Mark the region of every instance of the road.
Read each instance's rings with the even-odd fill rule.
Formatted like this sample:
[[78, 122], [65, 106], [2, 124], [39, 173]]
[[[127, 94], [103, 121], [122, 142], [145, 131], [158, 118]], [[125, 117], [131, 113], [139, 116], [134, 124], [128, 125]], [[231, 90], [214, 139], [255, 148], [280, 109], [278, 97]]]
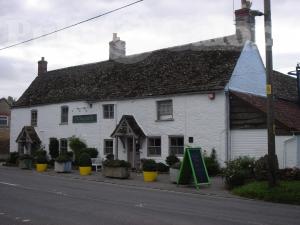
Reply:
[[156, 224], [163, 225], [235, 225], [295, 225], [300, 224], [300, 207], [296, 206], [270, 203], [234, 198], [227, 198], [194, 194], [187, 194], [118, 185], [64, 178], [57, 176], [49, 176], [30, 171], [26, 171], [14, 169], [0, 168], [0, 225], [17, 225], [21, 224], [36, 225], [132, 225], [152, 225]]

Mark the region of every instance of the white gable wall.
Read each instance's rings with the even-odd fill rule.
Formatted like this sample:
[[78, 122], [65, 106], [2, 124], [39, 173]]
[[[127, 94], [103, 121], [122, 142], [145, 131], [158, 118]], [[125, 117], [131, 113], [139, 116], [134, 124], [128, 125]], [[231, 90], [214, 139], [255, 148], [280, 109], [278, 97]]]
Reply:
[[[31, 108], [17, 108], [12, 110], [11, 143], [11, 151], [17, 151], [17, 144], [15, 141], [23, 126], [30, 125], [30, 111], [35, 108], [38, 112], [38, 124], [36, 131], [48, 151], [49, 138], [54, 137], [59, 138], [67, 138], [74, 135], [84, 139], [89, 147], [96, 147], [103, 158], [103, 139], [111, 139], [110, 135], [123, 115], [133, 115], [140, 126], [147, 136], [160, 136], [162, 141], [162, 153], [161, 157], [155, 157], [156, 160], [163, 162], [168, 155], [169, 143], [169, 136], [175, 135], [184, 136], [185, 144], [194, 147], [201, 147], [209, 152], [215, 147], [219, 158], [222, 163], [225, 159], [225, 96], [223, 92], [219, 92], [216, 96], [214, 100], [210, 100], [207, 94], [202, 94], [175, 96], [160, 98], [153, 98], [106, 102], [94, 103], [91, 109], [87, 102], [74, 102], [33, 107]], [[165, 99], [173, 99], [173, 115], [174, 121], [157, 121], [156, 102]], [[86, 115], [89, 114], [97, 114], [97, 123], [72, 124], [72, 119], [73, 115]], [[115, 104], [115, 119], [103, 119], [102, 104]], [[69, 125], [60, 125], [61, 106], [69, 106]], [[119, 145], [119, 158], [123, 159], [127, 159], [127, 154], [120, 141]], [[147, 144], [144, 140], [141, 151], [141, 158], [147, 157]], [[194, 137], [194, 143], [188, 143], [188, 137]]]
[[227, 87], [230, 90], [241, 92], [254, 94], [255, 95], [266, 96], [266, 91], [265, 89], [266, 85], [266, 81], [265, 68], [258, 49], [256, 45], [251, 42], [247, 42], [245, 45], [240, 57], [234, 70], [231, 78]]

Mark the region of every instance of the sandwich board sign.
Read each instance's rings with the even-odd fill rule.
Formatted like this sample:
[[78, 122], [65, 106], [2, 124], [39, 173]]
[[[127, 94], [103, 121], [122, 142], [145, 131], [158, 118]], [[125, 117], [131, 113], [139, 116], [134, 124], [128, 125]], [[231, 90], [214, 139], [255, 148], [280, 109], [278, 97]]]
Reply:
[[181, 184], [185, 185], [190, 183], [191, 180], [193, 180], [196, 187], [198, 190], [200, 184], [210, 184], [210, 179], [208, 175], [204, 160], [201, 152], [201, 148], [186, 148], [184, 155], [183, 161], [180, 168], [179, 176], [177, 182], [177, 184]]

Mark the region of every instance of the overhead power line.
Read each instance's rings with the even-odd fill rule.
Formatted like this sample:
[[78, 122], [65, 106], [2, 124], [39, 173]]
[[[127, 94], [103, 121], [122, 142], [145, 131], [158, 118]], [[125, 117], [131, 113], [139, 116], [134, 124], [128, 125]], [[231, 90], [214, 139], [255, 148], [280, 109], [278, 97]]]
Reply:
[[53, 31], [36, 37], [34, 37], [30, 39], [20, 42], [14, 44], [1, 48], [0, 47], [0, 51], [3, 50], [10, 48], [26, 43], [42, 38], [59, 32], [76, 26], [98, 18], [112, 13], [120, 10], [131, 6], [143, 1], [145, 0], [139, 0], [134, 2], [123, 6], [109, 11], [104, 13], [90, 18], [76, 23], [59, 29]]

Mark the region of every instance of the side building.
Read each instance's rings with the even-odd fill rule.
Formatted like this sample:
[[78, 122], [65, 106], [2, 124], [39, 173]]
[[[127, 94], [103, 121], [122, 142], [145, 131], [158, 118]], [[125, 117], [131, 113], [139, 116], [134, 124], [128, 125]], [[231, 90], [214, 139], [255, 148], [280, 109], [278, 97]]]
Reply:
[[0, 101], [0, 159], [4, 160], [5, 159], [8, 157], [10, 146], [10, 105], [8, 101], [4, 98], [1, 98]]

